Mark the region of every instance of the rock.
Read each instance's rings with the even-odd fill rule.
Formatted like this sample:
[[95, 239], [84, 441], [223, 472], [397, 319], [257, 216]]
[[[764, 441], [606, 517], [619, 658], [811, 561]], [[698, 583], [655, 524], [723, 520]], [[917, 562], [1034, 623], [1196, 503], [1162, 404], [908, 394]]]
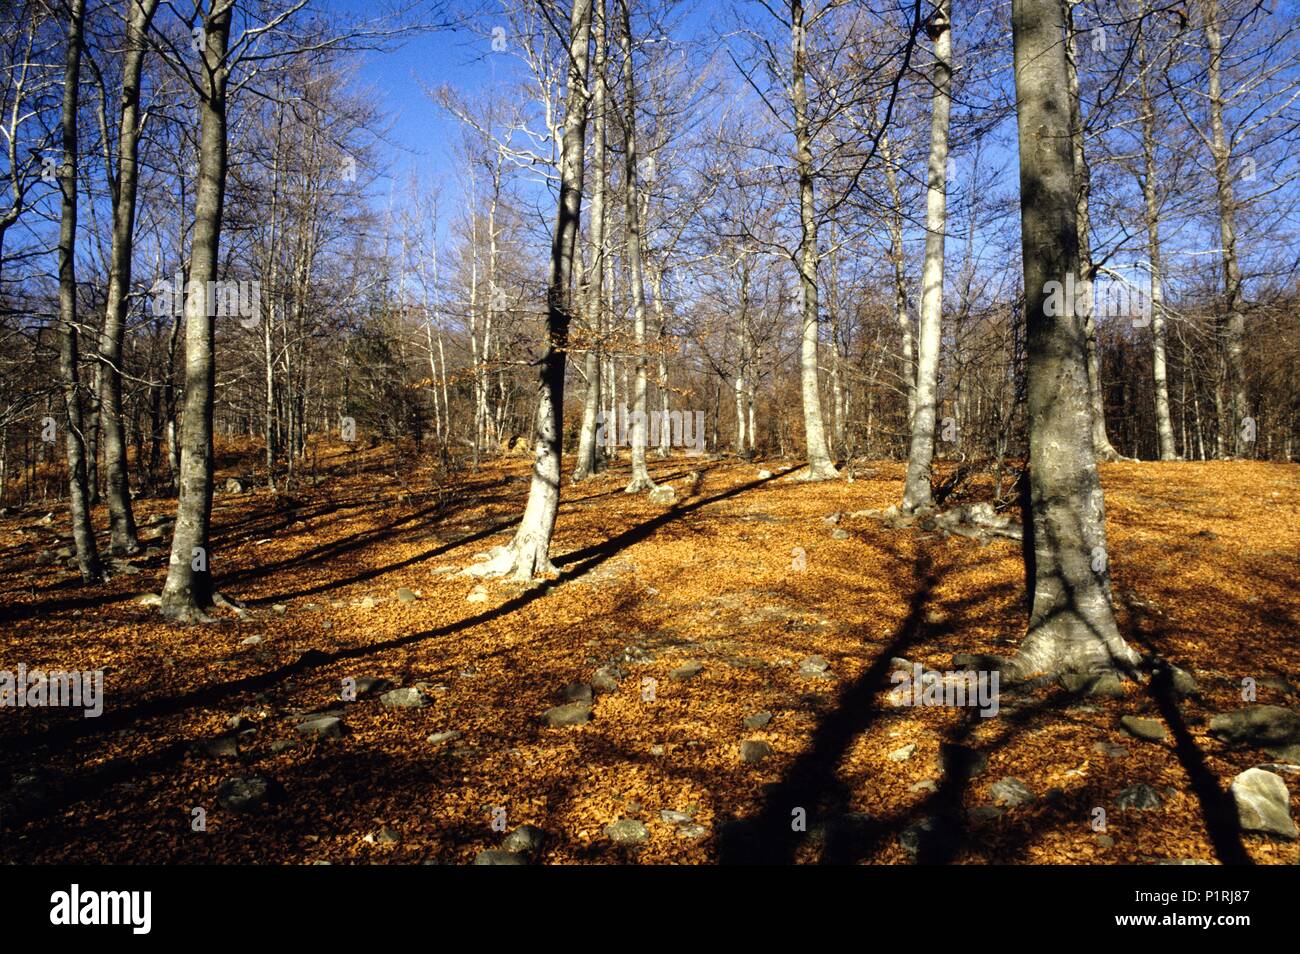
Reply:
[[1115, 803], [1118, 808], [1125, 809], [1150, 810], [1159, 808], [1163, 802], [1155, 788], [1143, 783], [1136, 783], [1125, 788], [1118, 795]]
[[396, 591], [396, 595], [398, 600], [403, 603], [412, 603], [418, 600], [416, 593], [407, 587], [399, 587]]
[[272, 604], [271, 609], [274, 614], [278, 616], [283, 616], [287, 613], [288, 609], [285, 604], [275, 603], [277, 604]]
[[917, 793], [921, 792], [934, 793], [938, 791], [937, 783], [931, 779], [925, 779], [908, 787], [908, 791], [912, 793]]
[[378, 693], [386, 692], [391, 685], [390, 681], [382, 677], [361, 677], [356, 680], [355, 687], [355, 695], [357, 699], [366, 698]]
[[830, 678], [828, 661], [818, 655], [813, 655], [800, 661], [798, 667], [800, 675], [811, 678]]
[[1094, 839], [1098, 846], [1104, 850], [1107, 850], [1114, 847], [1115, 842], [1113, 837], [1103, 833], [1095, 835]]
[[891, 752], [886, 756], [889, 761], [900, 762], [910, 759], [917, 749], [916, 743], [910, 743], [902, 747]]
[[305, 721], [297, 725], [296, 730], [300, 735], [322, 739], [335, 739], [343, 737], [344, 725], [340, 718], [333, 716], [323, 716]]
[[488, 601], [488, 594], [486, 589], [482, 584], [474, 587], [466, 597], [466, 601], [470, 603], [480, 604]]
[[743, 721], [744, 728], [751, 730], [758, 730], [767, 726], [773, 717], [771, 712], [767, 711], [762, 711], [745, 717]]
[[697, 840], [707, 836], [708, 830], [704, 825], [692, 822], [678, 826], [677, 833], [679, 837], [689, 840]]
[[161, 597], [159, 594], [147, 593], [139, 595], [136, 599], [137, 604], [144, 606], [156, 607], [161, 605]]
[[621, 819], [608, 825], [605, 829], [606, 836], [614, 843], [618, 845], [634, 845], [644, 843], [648, 838], [648, 831], [641, 821], [630, 819]]
[[364, 839], [367, 843], [374, 844], [395, 844], [399, 842], [399, 837], [395, 831], [386, 825], [375, 831], [366, 835]]
[[1122, 680], [1114, 673], [1082, 673], [1072, 672], [1060, 674], [1058, 681], [1064, 690], [1072, 695], [1086, 695], [1107, 698], [1120, 698], [1125, 694]]
[[771, 471], [763, 469], [761, 469], [756, 473], [756, 478], [760, 480], [766, 480], [771, 479], [773, 475]]
[[611, 693], [617, 690], [623, 675], [621, 670], [613, 666], [605, 666], [596, 670], [591, 681], [591, 687], [594, 692], [601, 693]]
[[1104, 742], [1096, 742], [1093, 747], [1094, 752], [1107, 758], [1111, 758], [1116, 759], [1125, 757], [1129, 751], [1126, 746]]
[[278, 788], [273, 781], [261, 776], [252, 776], [248, 778], [230, 778], [221, 783], [216, 792], [217, 803], [235, 814], [252, 814], [264, 810], [276, 797]]
[[279, 754], [283, 752], [296, 747], [300, 744], [298, 740], [294, 739], [284, 739], [273, 741], [270, 746], [270, 751], [274, 754]]
[[367, 610], [372, 609], [377, 605], [377, 601], [372, 596], [367, 596], [360, 601], [359, 605], [361, 609]]
[[544, 831], [536, 826], [529, 824], [521, 826], [506, 836], [502, 843], [502, 848], [507, 851], [521, 854], [529, 858], [535, 857], [541, 850], [545, 837]]
[[239, 641], [241, 646], [253, 646], [258, 645], [263, 641], [263, 637], [260, 635], [251, 635]]
[[831, 533], [831, 538], [835, 540], [845, 540], [850, 538], [851, 534], [847, 531], [841, 528], [836, 527]]
[[433, 700], [420, 689], [413, 687], [406, 687], [386, 691], [380, 697], [380, 703], [386, 708], [422, 708], [430, 704]]
[[486, 849], [478, 853], [475, 858], [473, 864], [478, 865], [528, 865], [528, 859], [522, 853], [497, 849]]
[[1268, 705], [1253, 705], [1215, 716], [1210, 721], [1209, 732], [1229, 744], [1254, 747], [1275, 746], [1285, 746], [1300, 743], [1300, 715], [1284, 707]]
[[220, 758], [238, 758], [240, 754], [237, 740], [232, 736], [223, 736], [201, 742], [198, 746], [201, 752], [209, 757]]
[[688, 813], [674, 810], [665, 809], [660, 811], [660, 819], [669, 824], [678, 825], [688, 823], [692, 821], [692, 815]]
[[671, 505], [675, 503], [678, 498], [674, 489], [671, 485], [663, 484], [655, 487], [649, 494], [649, 499], [651, 503], [663, 505]]
[[1031, 803], [1035, 798], [1034, 793], [1019, 779], [1012, 777], [1008, 777], [995, 782], [990, 788], [990, 795], [995, 805], [1002, 805], [1013, 808]]
[[764, 740], [746, 740], [741, 742], [740, 751], [740, 758], [743, 763], [757, 764], [775, 753], [772, 746]]
[[683, 682], [691, 680], [702, 672], [703, 668], [702, 664], [698, 661], [692, 660], [671, 671], [669, 676], [670, 680], [677, 682]]
[[237, 494], [247, 492], [252, 486], [251, 479], [242, 477], [229, 477], [225, 482], [224, 486], [226, 493]]
[[1243, 830], [1273, 834], [1288, 840], [1295, 840], [1298, 836], [1297, 828], [1290, 814], [1290, 794], [1287, 786], [1280, 776], [1259, 768], [1251, 768], [1235, 777], [1229, 788], [1235, 802], [1239, 821]]
[[568, 684], [564, 689], [562, 696], [566, 702], [581, 702], [590, 703], [593, 698], [593, 690], [591, 685], [576, 682]]
[[1130, 715], [1124, 715], [1120, 720], [1123, 728], [1131, 735], [1138, 739], [1149, 742], [1161, 742], [1167, 738], [1167, 732], [1164, 726], [1156, 720]]
[[463, 733], [458, 730], [449, 730], [431, 734], [427, 740], [430, 743], [438, 745], [458, 740], [463, 737]]
[[551, 708], [542, 714], [542, 718], [546, 725], [553, 728], [585, 725], [590, 720], [592, 713], [592, 706], [586, 702], [571, 702]]

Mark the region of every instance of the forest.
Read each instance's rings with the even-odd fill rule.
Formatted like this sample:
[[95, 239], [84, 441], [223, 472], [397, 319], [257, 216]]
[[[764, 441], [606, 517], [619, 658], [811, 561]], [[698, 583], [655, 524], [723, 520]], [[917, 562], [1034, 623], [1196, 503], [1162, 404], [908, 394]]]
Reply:
[[0, 861], [22, 865], [1276, 865], [1300, 861], [1300, 16], [1290, 0], [7, 0], [0, 2]]

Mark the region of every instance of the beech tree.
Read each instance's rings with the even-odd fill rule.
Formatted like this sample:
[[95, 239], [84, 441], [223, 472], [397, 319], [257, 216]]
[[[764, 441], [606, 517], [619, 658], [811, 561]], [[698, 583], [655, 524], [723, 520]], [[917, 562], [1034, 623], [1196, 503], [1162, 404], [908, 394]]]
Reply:
[[1027, 499], [1024, 512], [1025, 550], [1030, 596], [1028, 633], [1007, 674], [1014, 676], [1043, 672], [1130, 670], [1140, 659], [1119, 633], [1112, 608], [1103, 496], [1092, 441], [1092, 405], [1088, 381], [1085, 321], [1074, 301], [1063, 308], [1048, 307], [1053, 288], [1066, 288], [1067, 276], [1078, 275], [1078, 234], [1063, 12], [1059, 0], [1013, 0], [1012, 15], [1020, 165], [1022, 255], [1024, 275], [1027, 366], [1026, 413], [1029, 449]]

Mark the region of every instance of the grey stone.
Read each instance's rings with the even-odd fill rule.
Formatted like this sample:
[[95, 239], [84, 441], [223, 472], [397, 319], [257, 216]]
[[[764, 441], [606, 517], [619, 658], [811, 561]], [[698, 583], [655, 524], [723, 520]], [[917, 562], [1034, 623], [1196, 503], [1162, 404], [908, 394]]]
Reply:
[[1155, 720], [1132, 715], [1125, 715], [1120, 720], [1123, 728], [1131, 735], [1138, 739], [1149, 742], [1157, 742], [1164, 741], [1167, 737], [1167, 731], [1161, 723]]
[[528, 858], [520, 853], [498, 849], [486, 849], [478, 853], [474, 860], [473, 865], [528, 865]]
[[622, 673], [617, 667], [605, 666], [597, 670], [593, 675], [591, 682], [591, 688], [598, 693], [610, 693], [616, 691], [622, 678]]
[[1229, 788], [1235, 802], [1239, 821], [1243, 830], [1273, 834], [1288, 840], [1295, 840], [1298, 836], [1297, 828], [1290, 814], [1290, 794], [1287, 786], [1279, 775], [1257, 768], [1251, 768], [1235, 777]]
[[621, 819], [606, 826], [605, 831], [606, 836], [614, 843], [620, 845], [631, 845], [640, 844], [646, 841], [648, 837], [648, 832], [645, 825], [641, 821], [630, 819]]
[[323, 739], [335, 739], [343, 737], [344, 725], [340, 718], [332, 716], [325, 716], [308, 720], [301, 723], [295, 728], [298, 733], [305, 736]]
[[1274, 746], [1286, 746], [1300, 742], [1300, 715], [1284, 707], [1268, 705], [1253, 705], [1212, 717], [1209, 732], [1229, 744], [1255, 747]]
[[592, 712], [590, 703], [582, 702], [572, 702], [548, 709], [541, 718], [548, 726], [553, 728], [584, 725], [590, 720]]
[[692, 820], [692, 815], [688, 813], [674, 810], [665, 809], [660, 812], [661, 821], [671, 824], [676, 825], [688, 823]]
[[699, 661], [692, 660], [671, 671], [669, 676], [670, 680], [678, 682], [683, 682], [691, 680], [702, 672], [703, 666]]
[[434, 700], [419, 689], [414, 687], [405, 687], [386, 691], [380, 697], [380, 702], [386, 708], [424, 708]]
[[593, 687], [588, 684], [575, 682], [569, 684], [564, 688], [562, 696], [565, 702], [582, 702], [591, 703], [593, 696]]
[[464, 735], [460, 730], [449, 730], [435, 733], [428, 737], [427, 741], [433, 744], [437, 745], [458, 740]]
[[649, 499], [651, 503], [663, 505], [671, 505], [675, 503], [678, 498], [674, 489], [671, 485], [663, 484], [655, 487], [649, 494]]
[[1106, 742], [1096, 742], [1093, 747], [1094, 752], [1107, 758], [1117, 759], [1125, 757], [1129, 752], [1128, 748], [1124, 745], [1114, 744]]
[[850, 533], [842, 528], [837, 527], [831, 531], [831, 538], [835, 540], [845, 540], [850, 538]]
[[275, 784], [263, 776], [252, 776], [248, 778], [232, 778], [224, 781], [217, 787], [216, 796], [219, 805], [236, 814], [253, 814], [261, 811], [269, 805], [275, 794]]
[[544, 831], [538, 827], [530, 824], [526, 824], [516, 829], [503, 839], [502, 848], [507, 851], [519, 853], [531, 858], [535, 856], [541, 850], [545, 837]]
[[396, 591], [396, 595], [399, 601], [403, 603], [412, 603], [418, 600], [416, 593], [407, 587], [399, 587]]
[[772, 746], [764, 740], [746, 740], [741, 742], [740, 753], [742, 763], [755, 764], [774, 754]]
[[762, 711], [746, 716], [743, 720], [743, 724], [746, 729], [751, 730], [758, 730], [764, 728], [770, 723], [773, 716], [771, 712], [767, 711]]
[[1151, 786], [1144, 783], [1137, 783], [1124, 788], [1118, 795], [1115, 803], [1118, 808], [1123, 809], [1151, 810], [1159, 808], [1162, 804], [1162, 800], [1156, 790]]
[[240, 641], [240, 645], [249, 646], [259, 645], [263, 641], [263, 637], [260, 635], [250, 635]]
[[240, 754], [237, 740], [230, 735], [203, 741], [200, 745], [201, 751], [209, 757], [222, 758], [238, 758]]
[[380, 677], [363, 677], [356, 679], [355, 688], [356, 699], [365, 698], [388, 690], [391, 684], [387, 679]]
[[990, 795], [995, 805], [1004, 805], [1012, 808], [1031, 803], [1035, 798], [1034, 793], [1019, 779], [1012, 777], [1006, 777], [994, 783], [990, 788]]
[[367, 843], [376, 844], [395, 844], [400, 841], [399, 837], [395, 831], [386, 825], [376, 831], [366, 835], [364, 839]]
[[898, 762], [907, 761], [915, 752], [918, 746], [914, 743], [910, 743], [902, 747], [891, 752], [886, 756], [888, 760]]

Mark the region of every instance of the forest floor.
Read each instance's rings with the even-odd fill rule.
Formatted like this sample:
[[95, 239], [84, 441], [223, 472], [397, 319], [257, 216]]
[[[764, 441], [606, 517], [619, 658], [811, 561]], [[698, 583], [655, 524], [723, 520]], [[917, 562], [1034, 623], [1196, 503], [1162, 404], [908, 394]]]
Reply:
[[[1126, 463], [1103, 466], [1113, 578], [1122, 629], [1130, 642], [1194, 672], [1202, 695], [1178, 703], [1135, 683], [1120, 698], [1074, 697], [1056, 684], [1005, 693], [993, 718], [969, 708], [891, 704], [893, 657], [947, 671], [954, 652], [1011, 653], [1025, 631], [1020, 546], [886, 527], [854, 512], [898, 501], [904, 465], [883, 461], [853, 482], [795, 483], [795, 462], [679, 458], [652, 462], [652, 475], [678, 491], [672, 507], [622, 493], [627, 463], [565, 493], [552, 552], [562, 576], [536, 585], [460, 577], [479, 552], [509, 541], [527, 493], [527, 461], [500, 460], [438, 492], [423, 473], [395, 479], [382, 451], [336, 448], [323, 461], [332, 476], [284, 494], [219, 492], [241, 461], [224, 459], [214, 506], [212, 559], [222, 591], [248, 604], [248, 616], [188, 627], [168, 625], [139, 596], [161, 590], [170, 538], [154, 526], [153, 552], [101, 587], [84, 587], [65, 559], [47, 562], [70, 537], [65, 508], [27, 508], [0, 518], [0, 669], [105, 670], [103, 716], [53, 709], [0, 709], [0, 860], [30, 862], [467, 863], [525, 823], [543, 830], [542, 863], [821, 861], [996, 863], [1147, 863], [1164, 859], [1300, 863], [1300, 844], [1237, 831], [1227, 788], [1236, 773], [1271, 760], [1260, 751], [1229, 748], [1208, 733], [1209, 716], [1242, 707], [1242, 678], [1256, 679], [1258, 702], [1300, 708], [1296, 579], [1300, 579], [1300, 467], [1253, 462]], [[607, 667], [587, 723], [551, 729], [539, 718]], [[375, 691], [341, 702], [341, 687], [369, 676], [419, 690], [420, 707], [389, 707]], [[268, 802], [250, 814], [217, 797], [225, 780], [267, 779]], [[1122, 715], [1150, 716], [1168, 731], [1164, 741], [1139, 741], [1120, 726]], [[174, 500], [139, 499], [138, 521], [174, 515]], [[314, 713], [342, 720], [318, 724], [319, 739], [297, 728]], [[1300, 808], [1300, 775], [1288, 776], [1293, 813]]]

